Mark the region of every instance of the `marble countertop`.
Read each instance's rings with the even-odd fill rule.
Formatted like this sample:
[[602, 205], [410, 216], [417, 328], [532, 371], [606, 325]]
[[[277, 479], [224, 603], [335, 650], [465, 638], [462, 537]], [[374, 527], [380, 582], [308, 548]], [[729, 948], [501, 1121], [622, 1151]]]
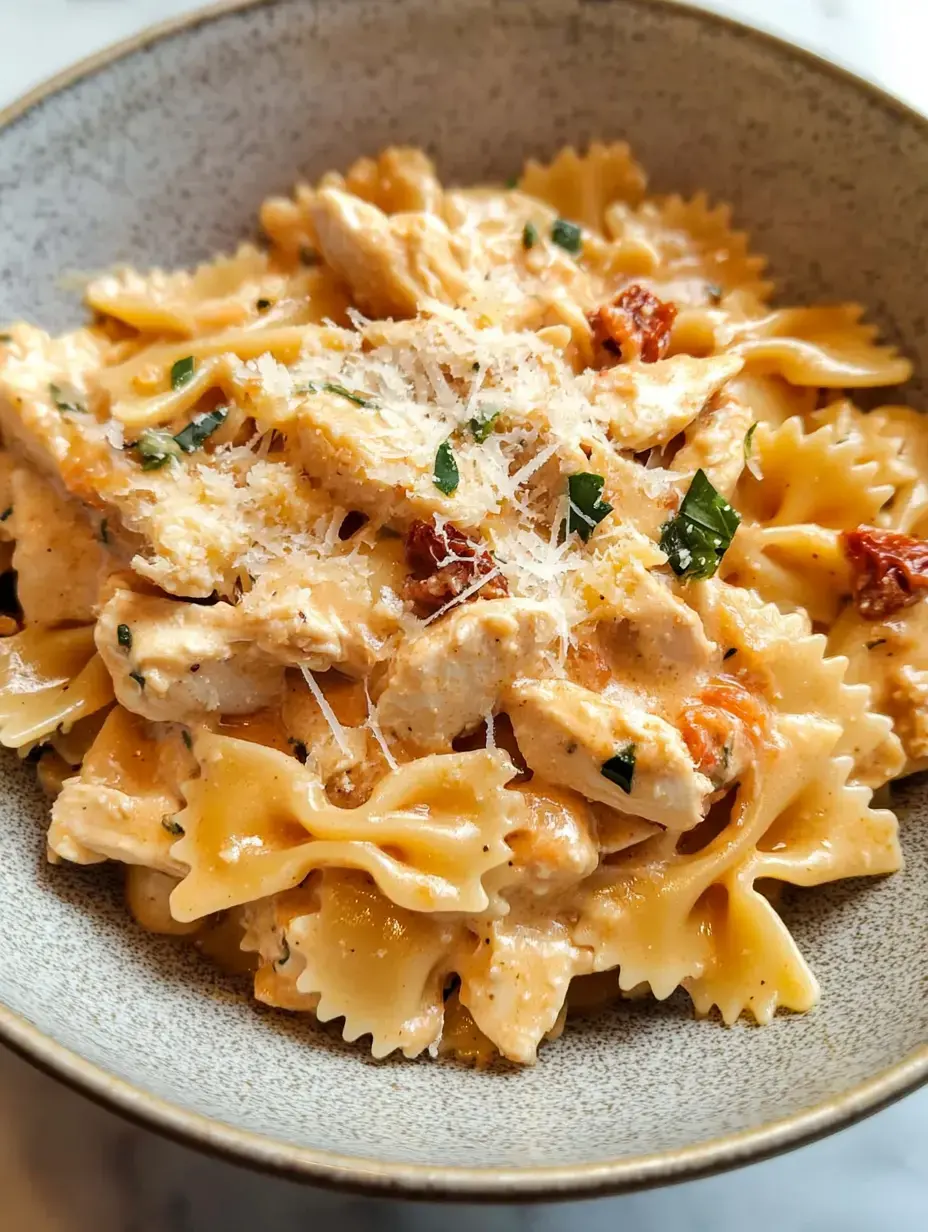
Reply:
[[[491, 1232], [551, 1232], [582, 1227], [590, 1232], [625, 1227], [648, 1232], [739, 1232], [747, 1225], [755, 1232], [869, 1232], [884, 1225], [912, 1229], [928, 1226], [928, 1088], [849, 1130], [801, 1150], [727, 1175], [654, 1192], [581, 1204], [510, 1208], [439, 1207], [336, 1196], [253, 1174], [198, 1154], [124, 1122], [35, 1071], [0, 1048], [0, 1228], [15, 1232], [290, 1232], [337, 1226], [344, 1231], [416, 1232], [441, 1226], [446, 1232], [475, 1227]], [[783, 34], [874, 79], [918, 108], [928, 112], [928, 87], [923, 52], [928, 26], [927, 0], [706, 0], [704, 4]], [[29, 5], [0, 0], [0, 106], [71, 62], [156, 21], [197, 7], [195, 0], [30, 0]]]

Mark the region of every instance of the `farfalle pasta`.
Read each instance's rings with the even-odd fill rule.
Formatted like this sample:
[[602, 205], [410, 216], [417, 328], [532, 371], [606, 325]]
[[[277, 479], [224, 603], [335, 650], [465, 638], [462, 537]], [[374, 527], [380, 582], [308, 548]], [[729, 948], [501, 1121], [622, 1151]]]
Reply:
[[498, 1055], [528, 1065], [570, 1015], [623, 996], [665, 998], [682, 985], [700, 1014], [768, 1023], [778, 1010], [807, 1011], [819, 995], [814, 973], [777, 912], [778, 887], [892, 873], [901, 866], [897, 819], [871, 793], [928, 762], [928, 542], [928, 434], [917, 411], [896, 404], [863, 411], [846, 391], [906, 381], [910, 364], [863, 322], [859, 305], [776, 306], [765, 267], [723, 205], [648, 194], [646, 176], [624, 142], [531, 162], [510, 186], [445, 187], [424, 153], [397, 147], [263, 205], [265, 241], [187, 272], [110, 270], [87, 287], [92, 324], [57, 339], [21, 322], [0, 334], [0, 565], [12, 580], [0, 626], [0, 742], [33, 762], [53, 799], [47, 849], [53, 862], [125, 864], [128, 906], [146, 928], [181, 936], [251, 972], [258, 1001], [330, 1022], [381, 1058], [397, 1050], [485, 1065]]

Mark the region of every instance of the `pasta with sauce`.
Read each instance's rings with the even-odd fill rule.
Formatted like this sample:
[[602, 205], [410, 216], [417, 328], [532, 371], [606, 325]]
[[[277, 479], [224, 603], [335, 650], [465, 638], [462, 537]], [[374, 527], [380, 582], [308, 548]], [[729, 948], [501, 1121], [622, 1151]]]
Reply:
[[763, 261], [708, 199], [647, 196], [645, 175], [623, 143], [526, 165], [513, 187], [444, 188], [423, 153], [395, 148], [262, 207], [267, 242], [187, 272], [112, 270], [87, 287], [92, 323], [58, 339], [20, 322], [0, 338], [0, 550], [18, 588], [0, 638], [0, 741], [37, 761], [51, 804], [50, 860], [127, 865], [129, 906], [149, 929], [190, 935], [208, 951], [233, 935], [262, 1002], [342, 1023], [346, 1040], [370, 1037], [373, 1054], [438, 1052], [481, 1064], [497, 1054], [525, 1064], [562, 1029], [567, 1006], [686, 988], [698, 1012], [768, 1022], [778, 1009], [807, 1011], [819, 995], [815, 978], [777, 912], [771, 886], [891, 873], [901, 865], [895, 815], [871, 803], [874, 789], [928, 763], [928, 606], [928, 433], [910, 408], [858, 409], [850, 391], [906, 381], [910, 364], [877, 339], [856, 305], [772, 307]]

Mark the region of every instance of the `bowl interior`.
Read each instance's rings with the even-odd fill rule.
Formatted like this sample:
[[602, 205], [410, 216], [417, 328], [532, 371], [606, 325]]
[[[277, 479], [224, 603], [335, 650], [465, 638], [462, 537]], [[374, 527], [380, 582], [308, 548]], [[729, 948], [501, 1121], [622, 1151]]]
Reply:
[[[79, 304], [61, 274], [122, 263], [175, 266], [196, 261], [251, 232], [262, 196], [392, 142], [421, 144], [435, 155], [447, 181], [508, 177], [524, 157], [593, 138], [628, 137], [660, 190], [707, 191], [732, 203], [788, 295], [858, 298], [927, 370], [928, 344], [918, 258], [928, 226], [928, 135], [924, 124], [852, 82], [749, 32], [668, 4], [566, 0], [284, 0], [229, 12], [129, 52], [50, 95], [0, 130], [0, 320], [21, 316], [57, 330], [80, 318]], [[217, 1119], [214, 1142], [316, 1174], [334, 1152], [350, 1180], [491, 1190], [504, 1175], [455, 1174], [455, 1169], [556, 1169], [504, 1183], [544, 1188], [616, 1185], [644, 1177], [630, 1160], [659, 1153], [667, 1169], [689, 1165], [667, 1154], [798, 1114], [896, 1066], [928, 1039], [922, 965], [928, 866], [928, 788], [913, 782], [901, 791], [907, 869], [895, 878], [791, 895], [783, 910], [822, 985], [822, 1006], [805, 1018], [778, 1018], [768, 1030], [694, 1023], [686, 1000], [631, 1004], [569, 1029], [533, 1070], [480, 1073], [427, 1060], [374, 1062], [330, 1032], [253, 1005], [244, 990], [188, 951], [138, 930], [122, 906], [118, 879], [107, 871], [44, 866], [44, 801], [12, 757], [0, 764], [0, 818], [6, 853], [0, 865], [0, 1001], [55, 1042], [178, 1109]], [[230, 1137], [224, 1127], [251, 1132], [297, 1153]], [[414, 1175], [405, 1164], [443, 1171]], [[712, 1152], [688, 1160], [704, 1167]]]

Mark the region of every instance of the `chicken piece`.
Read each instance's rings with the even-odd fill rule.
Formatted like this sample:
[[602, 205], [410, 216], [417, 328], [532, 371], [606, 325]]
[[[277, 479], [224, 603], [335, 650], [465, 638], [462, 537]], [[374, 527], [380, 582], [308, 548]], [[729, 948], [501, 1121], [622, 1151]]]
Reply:
[[666, 444], [697, 417], [707, 402], [741, 369], [742, 361], [735, 355], [720, 355], [703, 358], [680, 355], [653, 363], [632, 362], [585, 375], [580, 382], [586, 389], [595, 419], [603, 425], [613, 443], [619, 448], [638, 451]]
[[303, 664], [315, 671], [324, 671], [335, 665], [352, 675], [365, 675], [377, 663], [388, 657], [406, 618], [398, 593], [406, 576], [400, 539], [379, 542], [371, 552], [333, 558], [289, 557], [267, 568], [243, 597], [238, 610], [249, 637], [271, 658], [288, 664]]
[[67, 621], [84, 623], [92, 621], [99, 589], [107, 570], [109, 556], [78, 502], [59, 493], [56, 487], [29, 468], [19, 467], [13, 473], [11, 487], [12, 520], [16, 540], [12, 562], [17, 574], [17, 594], [26, 622], [54, 625]]
[[309, 212], [323, 258], [350, 287], [354, 301], [368, 315], [376, 317], [414, 317], [422, 300], [429, 298], [456, 305], [468, 291], [468, 283], [454, 249], [452, 237], [442, 220], [431, 214], [399, 214], [389, 217], [374, 205], [334, 188], [319, 190]]
[[381, 727], [428, 750], [446, 750], [455, 736], [470, 730], [493, 712], [506, 685], [521, 676], [530, 675], [541, 666], [543, 652], [558, 634], [557, 618], [540, 602], [512, 598], [491, 600], [472, 606], [459, 606], [424, 632], [419, 638], [403, 645], [394, 659], [377, 706]]
[[513, 853], [512, 867], [504, 868], [506, 895], [511, 900], [513, 887], [524, 891], [527, 895], [536, 899], [558, 893], [572, 886], [594, 871], [598, 864], [599, 854], [596, 838], [596, 821], [589, 801], [571, 791], [552, 786], [536, 776], [528, 785], [518, 785], [512, 788], [521, 794], [527, 806], [527, 825], [508, 836], [507, 841]]
[[194, 721], [210, 713], [245, 714], [262, 708], [278, 697], [283, 687], [284, 669], [253, 643], [240, 611], [225, 602], [201, 605], [119, 591], [102, 608], [95, 630], [96, 646], [113, 680], [116, 697], [129, 710], [153, 720]]
[[671, 469], [676, 472], [693, 474], [697, 469], [703, 469], [713, 486], [726, 497], [731, 497], [745, 464], [745, 437], [754, 419], [754, 409], [725, 389], [710, 401], [686, 430], [684, 445], [673, 458]]
[[31, 326], [19, 323], [12, 332], [13, 341], [0, 356], [0, 424], [5, 442], [17, 453], [26, 457], [43, 472], [61, 475], [67, 489], [81, 496], [91, 496], [100, 474], [111, 469], [108, 446], [102, 428], [87, 411], [90, 399], [89, 384], [104, 360], [109, 340], [84, 329], [55, 338]]
[[[529, 766], [551, 781], [571, 788], [590, 799], [678, 831], [688, 830], [700, 822], [713, 784], [698, 772], [678, 731], [663, 719], [624, 703], [620, 704], [565, 680], [517, 681], [509, 690], [506, 705], [520, 749]], [[608, 763], [618, 759], [627, 777], [624, 785], [607, 776]]]
[[151, 729], [144, 720], [118, 707], [111, 712], [81, 767], [80, 775], [66, 781], [52, 808], [48, 840], [50, 853], [83, 865], [109, 859], [154, 869], [179, 878], [187, 868], [170, 855], [179, 833], [173, 819], [183, 806], [179, 784], [194, 774], [197, 765], [177, 728]]

